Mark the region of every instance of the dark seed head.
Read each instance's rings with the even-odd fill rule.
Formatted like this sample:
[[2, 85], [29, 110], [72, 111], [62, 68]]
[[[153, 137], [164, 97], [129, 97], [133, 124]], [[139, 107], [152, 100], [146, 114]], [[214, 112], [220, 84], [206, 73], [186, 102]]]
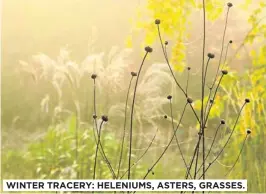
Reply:
[[188, 96], [187, 101], [189, 104], [193, 103], [193, 99], [189, 97]]
[[208, 55], [207, 56], [211, 59], [215, 57], [216, 56], [212, 53], [208, 53]]
[[136, 72], [135, 72], [131, 72], [131, 74], [133, 77], [138, 75], [137, 74]]
[[102, 118], [103, 121], [106, 122], [108, 121], [108, 116], [103, 115]]
[[169, 94], [167, 97], [168, 100], [171, 100], [172, 98], [171, 94], [170, 96]]
[[97, 115], [93, 115], [93, 119], [96, 119], [97, 117]]
[[91, 77], [92, 79], [96, 79], [97, 75], [96, 74], [92, 74]]
[[221, 71], [223, 75], [227, 75], [228, 73], [228, 71], [227, 70], [223, 70]]
[[251, 134], [251, 130], [249, 129], [247, 129], [247, 134]]
[[166, 42], [163, 44], [168, 45], [168, 41], [164, 41]]
[[151, 47], [147, 46], [146, 45], [145, 50], [146, 52], [150, 52], [150, 54], [153, 50]]
[[154, 175], [155, 174], [152, 170], [152, 175]]
[[230, 40], [229, 43], [232, 44], [233, 42], [234, 41]]
[[214, 101], [213, 99], [210, 99], [210, 102], [211, 104], [215, 102]]
[[219, 122], [223, 125], [225, 124], [225, 120], [223, 119]]
[[203, 134], [201, 132], [200, 133], [199, 131], [198, 134], [199, 136]]
[[187, 70], [191, 70], [191, 67], [187, 67]]
[[164, 118], [167, 119], [167, 115], [164, 115]]
[[233, 6], [234, 5], [230, 2], [228, 2], [227, 5], [229, 8]]
[[245, 101], [245, 103], [250, 103], [250, 99], [248, 98], [246, 98]]
[[159, 20], [161, 19], [156, 19], [155, 22], [156, 25], [159, 25], [161, 21]]

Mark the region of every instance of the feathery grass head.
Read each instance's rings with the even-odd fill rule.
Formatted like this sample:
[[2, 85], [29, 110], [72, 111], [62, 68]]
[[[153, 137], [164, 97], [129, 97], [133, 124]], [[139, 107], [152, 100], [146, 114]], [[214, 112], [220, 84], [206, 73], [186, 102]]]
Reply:
[[150, 46], [146, 46], [145, 49], [146, 52], [151, 53], [153, 50]]
[[155, 22], [156, 25], [159, 25], [161, 21], [159, 20], [161, 19], [156, 19]]
[[102, 119], [105, 123], [106, 122], [108, 121], [108, 116], [104, 115], [103, 114]]

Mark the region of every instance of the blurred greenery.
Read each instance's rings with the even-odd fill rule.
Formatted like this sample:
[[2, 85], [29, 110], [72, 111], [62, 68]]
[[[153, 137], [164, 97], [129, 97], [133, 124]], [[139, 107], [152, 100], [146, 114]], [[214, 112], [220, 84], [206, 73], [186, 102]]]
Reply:
[[[202, 29], [201, 18], [202, 5], [199, 1], [147, 0], [142, 8], [138, 7], [137, 19], [131, 35], [126, 40], [126, 35], [130, 32], [128, 19], [136, 10], [137, 1], [120, 4], [123, 9], [112, 4], [110, 8], [102, 1], [65, 1], [52, 6], [53, 1], [44, 2], [28, 0], [26, 4], [22, 1], [4, 1], [3, 37], [2, 100], [1, 114], [2, 134], [2, 151], [1, 155], [2, 171], [2, 178], [91, 178], [95, 153], [95, 143], [92, 118], [93, 111], [93, 82], [90, 77], [92, 73], [97, 73], [96, 86], [96, 104], [99, 117], [104, 114], [108, 115], [109, 121], [104, 127], [102, 141], [105, 152], [116, 171], [123, 128], [125, 101], [131, 71], [137, 71], [141, 58], [138, 52], [139, 45], [153, 45], [154, 51], [145, 64], [138, 89], [135, 110], [133, 142], [133, 161], [141, 155], [150, 142], [158, 127], [159, 131], [149, 151], [132, 172], [132, 178], [140, 178], [145, 174], [152, 161], [156, 160], [167, 144], [172, 134], [169, 104], [165, 96], [173, 95], [173, 116], [175, 124], [178, 122], [185, 100], [175, 86], [168, 69], [163, 60], [158, 41], [157, 32], [154, 23], [154, 18], [160, 18], [162, 22], [161, 27], [163, 39], [170, 42], [169, 54], [178, 79], [184, 87], [188, 75], [185, 67], [192, 66], [188, 91], [195, 101], [193, 105], [198, 113], [200, 106], [200, 94], [199, 85], [201, 77], [198, 72], [201, 52], [201, 35], [197, 31]], [[229, 50], [227, 59], [222, 64], [230, 73], [224, 78], [208, 122], [207, 136], [212, 138], [221, 118], [225, 119], [228, 127], [232, 127], [245, 98], [250, 98], [251, 102], [242, 113], [235, 132], [225, 151], [207, 174], [207, 178], [223, 178], [234, 162], [243, 142], [247, 129], [251, 129], [252, 133], [248, 138], [240, 159], [228, 178], [247, 179], [249, 186], [248, 192], [266, 192], [266, 160], [265, 148], [266, 134], [264, 130], [266, 126], [266, 56], [266, 44], [265, 3], [248, 0], [237, 3], [229, 21], [227, 40], [233, 39], [233, 43]], [[207, 52], [214, 52], [219, 59], [221, 34], [224, 26], [223, 15], [226, 1], [214, 0], [207, 0], [208, 33], [207, 38]], [[167, 179], [183, 178], [185, 169], [178, 150], [174, 143], [154, 170], [154, 175], [150, 174], [148, 178]], [[180, 128], [177, 132], [186, 161], [190, 159], [192, 150], [198, 136], [198, 126], [191, 110], [187, 110]], [[223, 127], [219, 133], [210, 156], [212, 159], [225, 142], [231, 129]], [[97, 177], [104, 178], [112, 178], [109, 169], [99, 155]], [[216, 58], [211, 66], [207, 80], [211, 82], [217, 67]], [[99, 32], [93, 32], [91, 42], [87, 36], [93, 24], [99, 26]], [[99, 9], [107, 11], [118, 19], [107, 19], [103, 13], [94, 13]], [[127, 144], [121, 169], [125, 171], [127, 163]], [[26, 22], [19, 25], [11, 25], [21, 16]], [[117, 43], [120, 47], [125, 40], [127, 50], [112, 46]], [[128, 117], [133, 94], [131, 90], [129, 97]], [[241, 31], [237, 31], [240, 25], [246, 27]], [[236, 21], [243, 17], [245, 24]], [[68, 40], [70, 47], [62, 47]], [[101, 38], [94, 41], [96, 33]], [[32, 10], [31, 14], [26, 14], [25, 10]], [[93, 49], [87, 48], [88, 41]], [[168, 119], [164, 119], [163, 115], [168, 115]], [[13, 5], [19, 5], [13, 10]], [[88, 19], [88, 24], [82, 23]], [[106, 36], [107, 31], [113, 31]], [[207, 141], [208, 147], [212, 141]], [[145, 36], [139, 39], [138, 35]], [[74, 8], [75, 12], [70, 12]]]

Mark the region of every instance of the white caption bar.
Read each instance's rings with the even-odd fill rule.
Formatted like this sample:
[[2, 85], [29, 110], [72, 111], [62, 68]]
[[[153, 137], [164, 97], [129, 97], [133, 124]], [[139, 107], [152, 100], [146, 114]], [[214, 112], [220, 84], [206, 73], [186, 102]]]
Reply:
[[220, 180], [215, 180], [3, 180], [3, 191], [247, 191], [247, 180]]

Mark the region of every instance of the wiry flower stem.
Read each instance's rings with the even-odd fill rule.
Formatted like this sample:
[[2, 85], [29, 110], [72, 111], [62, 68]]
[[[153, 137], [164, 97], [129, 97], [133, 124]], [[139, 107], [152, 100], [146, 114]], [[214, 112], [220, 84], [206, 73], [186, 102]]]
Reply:
[[173, 78], [175, 81], [175, 82], [180, 89], [187, 98], [187, 94], [186, 93], [179, 83], [176, 79], [175, 75], [174, 75], [173, 71], [169, 62], [169, 60], [166, 53], [164, 49], [162, 38], [161, 36], [159, 24], [157, 25], [158, 33], [160, 41], [164, 56], [168, 66]]
[[102, 121], [100, 125], [98, 136], [98, 141], [96, 147], [95, 157], [94, 164], [93, 177], [93, 181], [95, 178], [96, 174], [97, 160], [98, 150], [100, 142], [101, 132], [102, 125], [104, 121]]
[[128, 179], [130, 179], [131, 160], [132, 144], [132, 139], [133, 123], [133, 119], [134, 109], [136, 94], [137, 87], [140, 74], [141, 71], [145, 60], [148, 54], [148, 52], [146, 49], [146, 53], [143, 59], [138, 72], [135, 86], [134, 91], [132, 103], [131, 112], [130, 130], [129, 149], [128, 164]]
[[[151, 141], [148, 146], [143, 153], [136, 161], [136, 162], [133, 163], [131, 167], [132, 168], [139, 163], [139, 162], [146, 154], [153, 143], [157, 134], [158, 130], [158, 127]], [[127, 169], [122, 176], [119, 178], [121, 179], [125, 176], [128, 171]]]
[[[206, 15], [205, 4], [205, 0], [202, 0], [203, 6], [203, 43], [202, 60], [202, 97], [201, 102], [202, 100], [201, 107], [201, 131], [203, 138], [203, 144], [202, 148], [203, 152], [203, 179], [205, 179], [205, 145], [205, 130], [204, 113], [204, 92], [205, 88], [204, 71], [204, 64], [205, 54], [206, 30]], [[197, 167], [198, 158], [196, 161], [196, 165]]]
[[[180, 146], [176, 133], [174, 125], [173, 117], [172, 102], [170, 98], [170, 107], [171, 119], [172, 127], [176, 141], [181, 157], [184, 163], [187, 170], [188, 170], [188, 166], [186, 162]], [[191, 174], [189, 173], [190, 178], [192, 178]]]
[[[240, 110], [236, 120], [233, 128], [226, 142], [218, 154], [213, 160], [211, 163], [210, 162], [208, 166], [205, 170], [204, 173], [208, 172], [207, 171], [213, 163], [217, 160], [224, 150], [231, 138], [234, 131], [235, 131], [236, 125], [238, 121], [240, 116], [243, 109], [246, 104], [246, 101], [242, 106]], [[203, 174], [202, 174], [199, 179], [204, 176], [203, 175]]]
[[225, 177], [228, 176], [233, 169], [237, 163], [242, 152], [246, 141], [248, 136], [248, 133], [247, 133], [244, 140], [242, 144], [242, 146], [237, 158], [233, 165], [225, 175]]
[[[94, 111], [93, 109], [94, 114], [93, 117], [94, 123], [93, 127], [94, 137], [96, 143], [98, 142], [97, 138], [99, 134], [99, 132], [97, 123], [96, 104], [96, 83], [95, 79], [96, 79], [96, 75], [94, 73], [93, 76], [95, 76], [93, 79], [93, 84], [94, 82], [93, 86], [94, 90], [93, 91], [93, 103]], [[112, 174], [113, 178], [116, 178], [115, 173], [113, 168], [104, 151], [101, 141], [99, 142], [100, 148], [100, 152], [109, 169]], [[95, 125], [95, 129], [94, 127]], [[96, 134], [95, 132], [96, 130]]]
[[122, 140], [121, 147], [119, 162], [118, 167], [117, 177], [119, 177], [120, 170], [122, 158], [123, 154], [124, 144], [126, 129], [127, 112], [128, 100], [130, 90], [133, 78], [133, 75], [130, 80], [130, 81], [127, 93], [125, 106], [124, 119], [124, 128]]
[[143, 179], [147, 179], [146, 178], [153, 169], [161, 159], [168, 149], [172, 142], [175, 136], [176, 132], [178, 129], [180, 125], [184, 115], [186, 108], [186, 107], [188, 103], [186, 103], [181, 115], [179, 122], [177, 125], [177, 126], [171, 139], [163, 151], [159, 157], [147, 172], [143, 178]]

